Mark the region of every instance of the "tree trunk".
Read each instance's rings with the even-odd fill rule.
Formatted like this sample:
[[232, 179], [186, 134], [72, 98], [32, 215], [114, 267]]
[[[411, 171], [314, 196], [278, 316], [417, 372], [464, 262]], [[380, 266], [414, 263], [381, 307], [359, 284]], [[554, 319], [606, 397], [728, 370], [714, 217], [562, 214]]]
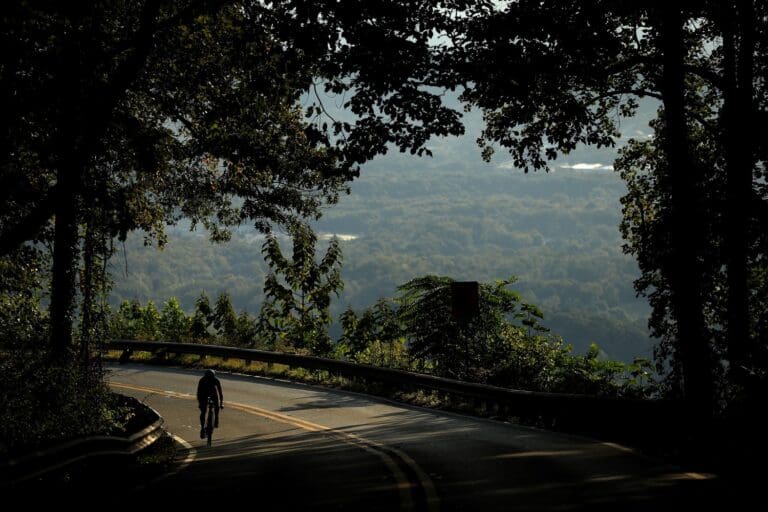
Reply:
[[52, 353], [55, 357], [65, 359], [70, 356], [73, 338], [72, 328], [75, 305], [77, 264], [79, 260], [79, 251], [76, 184], [78, 180], [74, 173], [60, 168], [57, 174], [62, 193], [55, 207], [55, 227], [50, 310], [51, 342]]
[[662, 8], [661, 37], [663, 55], [662, 92], [665, 119], [664, 146], [668, 167], [666, 175], [671, 199], [671, 221], [670, 260], [666, 266], [673, 300], [673, 314], [677, 322], [679, 359], [682, 368], [683, 390], [690, 418], [695, 425], [708, 421], [712, 414], [713, 400], [713, 387], [711, 363], [711, 351], [704, 320], [702, 294], [699, 282], [702, 274], [699, 260], [702, 243], [700, 187], [695, 165], [691, 166], [688, 130], [684, 108], [684, 76], [683, 72], [684, 46], [682, 35], [683, 17], [679, 7], [670, 3]]
[[740, 0], [736, 2], [735, 17], [732, 4], [723, 8], [724, 88], [724, 100], [722, 120], [725, 142], [727, 184], [726, 189], [725, 233], [724, 258], [727, 270], [727, 347], [732, 383], [741, 384], [751, 355], [750, 338], [750, 320], [748, 294], [749, 208], [751, 201], [754, 161], [753, 114], [753, 48], [754, 44], [753, 7], [751, 0]]
[[[79, 249], [78, 222], [81, 165], [83, 118], [84, 112], [82, 84], [80, 79], [82, 64], [82, 42], [78, 34], [67, 40], [56, 72], [61, 94], [61, 103], [57, 125], [56, 198], [53, 207], [54, 223], [54, 242], [51, 287], [50, 314], [50, 337], [52, 356], [61, 363], [68, 364], [72, 355], [73, 333], [73, 317], [75, 308]], [[73, 23], [82, 18], [82, 5], [71, 5], [66, 12]]]

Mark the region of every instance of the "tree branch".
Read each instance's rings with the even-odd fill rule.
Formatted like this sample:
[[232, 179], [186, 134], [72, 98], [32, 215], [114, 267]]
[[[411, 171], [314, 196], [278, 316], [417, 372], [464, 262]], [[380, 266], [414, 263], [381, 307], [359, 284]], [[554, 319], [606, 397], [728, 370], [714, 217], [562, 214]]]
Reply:
[[25, 242], [33, 239], [34, 237], [51, 218], [58, 198], [58, 190], [55, 185], [46, 197], [38, 204], [23, 219], [13, 226], [4, 230], [0, 235], [0, 256], [4, 256], [15, 250]]

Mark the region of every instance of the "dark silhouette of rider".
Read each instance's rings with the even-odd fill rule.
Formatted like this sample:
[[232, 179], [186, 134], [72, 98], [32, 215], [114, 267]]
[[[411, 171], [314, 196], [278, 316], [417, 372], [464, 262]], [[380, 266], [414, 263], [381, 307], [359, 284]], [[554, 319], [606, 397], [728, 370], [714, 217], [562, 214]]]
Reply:
[[205, 419], [208, 397], [212, 397], [214, 404], [214, 428], [218, 428], [219, 424], [219, 411], [223, 406], [223, 396], [221, 384], [219, 380], [215, 375], [215, 371], [211, 369], [207, 369], [199, 381], [197, 391], [197, 396], [200, 412], [200, 420], [201, 430], [200, 435], [201, 439], [205, 437]]

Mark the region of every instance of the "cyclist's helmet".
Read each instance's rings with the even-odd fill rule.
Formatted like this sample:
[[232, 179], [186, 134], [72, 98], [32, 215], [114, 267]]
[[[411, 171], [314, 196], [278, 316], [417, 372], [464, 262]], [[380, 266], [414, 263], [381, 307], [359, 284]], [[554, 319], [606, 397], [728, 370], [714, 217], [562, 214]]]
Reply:
[[210, 378], [215, 377], [215, 371], [212, 369], [207, 369], [205, 372], [205, 377]]

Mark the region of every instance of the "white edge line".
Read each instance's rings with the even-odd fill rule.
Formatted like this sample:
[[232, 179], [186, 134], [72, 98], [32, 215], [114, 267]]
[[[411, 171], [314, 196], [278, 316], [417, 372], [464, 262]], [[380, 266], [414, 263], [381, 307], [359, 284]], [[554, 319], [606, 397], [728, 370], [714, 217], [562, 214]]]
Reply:
[[197, 451], [191, 444], [179, 436], [169, 432], [167, 433], [178, 443], [187, 449], [187, 455], [174, 469], [158, 476], [145, 484], [141, 484], [135, 487], [135, 490], [142, 490], [180, 472], [185, 469], [195, 460]]
[[171, 474], [175, 474], [184, 469], [193, 462], [196, 457], [197, 450], [188, 442], [184, 439], [174, 434], [169, 433], [173, 438], [177, 442], [183, 446], [188, 450], [187, 455], [183, 461], [176, 467], [174, 471], [166, 474], [159, 478], [162, 478]]

